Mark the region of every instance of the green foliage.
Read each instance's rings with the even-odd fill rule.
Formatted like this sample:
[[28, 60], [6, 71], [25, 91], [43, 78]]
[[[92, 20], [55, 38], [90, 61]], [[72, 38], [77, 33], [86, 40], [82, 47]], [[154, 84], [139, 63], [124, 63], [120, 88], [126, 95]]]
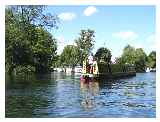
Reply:
[[61, 61], [60, 57], [61, 59], [60, 55], [54, 55], [56, 56], [52, 59], [51, 66], [52, 68], [56, 67], [56, 68], [61, 66]]
[[156, 52], [154, 51], [152, 51], [147, 58], [147, 66], [150, 68], [156, 68]]
[[47, 72], [52, 65], [52, 59], [53, 61], [55, 57], [56, 59], [56, 55], [57, 45], [56, 40], [53, 38], [51, 37], [53, 36], [42, 28], [40, 27], [35, 29], [35, 39], [33, 45], [32, 44], [33, 58], [34, 60], [33, 61], [36, 68], [36, 71], [39, 72]]
[[59, 19], [57, 16], [58, 15], [52, 15], [49, 13], [45, 13], [44, 10], [46, 6], [40, 5], [15, 5], [11, 6], [8, 6], [8, 10], [9, 8], [12, 12], [14, 17], [18, 20], [19, 20], [19, 23], [17, 24], [21, 24], [24, 25], [22, 29], [24, 29], [24, 30], [28, 28], [30, 24], [37, 26], [43, 27], [46, 28], [46, 27], [49, 28], [55, 27], [53, 28], [58, 28], [57, 23], [58, 25]]
[[123, 64], [131, 64], [135, 65], [136, 72], [145, 72], [146, 68], [147, 57], [145, 53], [142, 48], [139, 48], [135, 49], [136, 48], [129, 46], [131, 45], [128, 45], [124, 48], [122, 56], [116, 60], [116, 63]]
[[81, 65], [83, 61], [86, 57], [87, 57], [93, 48], [95, 40], [94, 42], [94, 39], [95, 35], [93, 34], [95, 34], [94, 30], [86, 29], [88, 30], [81, 30], [80, 35], [80, 37], [79, 38], [75, 40], [75, 42], [80, 50], [81, 50], [81, 55], [82, 57], [80, 61]]
[[115, 59], [115, 63], [120, 64], [125, 64], [125, 62], [126, 62], [124, 58], [120, 57], [119, 57]]
[[125, 64], [121, 65], [123, 64], [111, 64], [111, 67], [112, 73], [121, 72], [135, 72], [135, 67], [130, 65]]
[[[49, 71], [50, 67], [57, 67], [61, 65], [66, 66], [70, 66], [74, 67], [78, 64], [82, 64], [83, 60], [87, 57], [94, 47], [94, 43], [95, 31], [89, 29], [85, 30], [81, 30], [79, 38], [75, 40], [76, 46], [71, 45], [67, 45], [60, 56], [56, 55], [57, 46], [56, 39], [52, 37], [52, 36], [48, 31], [48, 29], [53, 28], [58, 28], [57, 25], [59, 21], [58, 17], [56, 15], [52, 15], [44, 12], [45, 6], [21, 5], [16, 6], [7, 6], [5, 12], [5, 56], [6, 72], [11, 73], [15, 70], [15, 71], [20, 72], [45, 72]], [[148, 58], [142, 48], [136, 49], [128, 44], [124, 49], [121, 57], [116, 59], [117, 65], [111, 65], [111, 53], [108, 49], [103, 47], [97, 50], [95, 56], [98, 62], [103, 62], [107, 69], [103, 70], [109, 72], [114, 72], [123, 70], [127, 70], [125, 68], [126, 64], [131, 64], [135, 65], [137, 72], [144, 72], [147, 67], [152, 68], [156, 68], [156, 52], [154, 51], [150, 53]], [[102, 69], [104, 68], [102, 64]]]
[[52, 60], [54, 60], [56, 54], [57, 46], [56, 41], [52, 36], [47, 30], [47, 28], [52, 27], [57, 27], [57, 20], [56, 16], [49, 15], [47, 14], [43, 14], [44, 6], [8, 6], [5, 11], [5, 28], [6, 26], [5, 33], [5, 43], [6, 41], [5, 49], [6, 53], [5, 57], [6, 65], [6, 72], [11, 73], [17, 67], [21, 67], [28, 65], [35, 67], [37, 73], [38, 72], [47, 72], [52, 63]]
[[35, 72], [35, 67], [28, 65], [24, 66], [18, 65], [20, 66], [17, 66], [14, 70], [17, 75], [21, 75], [30, 74]]
[[113, 73], [116, 72], [126, 72], [127, 68], [127, 66], [125, 65], [116, 64], [112, 64], [111, 67]]
[[61, 55], [61, 64], [64, 66], [72, 66], [73, 67], [77, 65], [78, 64], [81, 57], [80, 56], [80, 51], [78, 47], [73, 45], [67, 45], [66, 48], [65, 46]]
[[146, 65], [147, 57], [145, 53], [142, 48], [138, 48], [137, 50], [136, 48], [135, 54], [136, 58], [135, 59], [135, 63], [136, 71], [139, 72], [145, 72], [146, 68]]
[[[111, 64], [110, 63], [111, 73], [115, 73], [130, 72], [135, 72], [135, 67], [130, 65], [125, 64], [121, 65], [123, 64]], [[98, 63], [98, 67], [99, 73], [110, 73], [108, 66], [108, 64], [106, 63]]]
[[123, 61], [123, 63], [134, 64], [135, 64], [135, 57], [136, 59], [135, 52], [135, 48], [130, 46], [131, 45], [127, 45], [123, 50], [123, 53], [121, 57], [121, 61]]
[[102, 62], [110, 64], [109, 63], [111, 62], [111, 58], [112, 56], [110, 50], [106, 48], [102, 47], [98, 49], [95, 55], [96, 58], [98, 62]]
[[99, 61], [98, 66], [99, 73], [109, 73], [110, 72], [108, 67], [108, 63], [100, 63]]
[[6, 56], [5, 54], [7, 68], [9, 68], [5, 71], [12, 72], [14, 68], [18, 65], [23, 65], [28, 63], [32, 61], [30, 59], [31, 49], [29, 48], [29, 44], [26, 39], [26, 35], [21, 29], [17, 19], [14, 15], [13, 17], [13, 13], [11, 9], [6, 9], [5, 22], [5, 28], [6, 26], [5, 35], [5, 46]]
[[111, 73], [111, 69], [110, 65], [111, 61], [111, 55], [112, 57], [110, 50], [106, 48], [102, 47], [103, 48], [99, 48], [96, 53], [95, 56], [96, 59], [98, 63], [103, 63], [102, 68], [101, 67], [101, 65], [99, 65], [100, 68], [103, 69], [103, 65], [105, 65], [106, 69], [103, 71], [101, 72], [106, 72], [106, 71]]
[[145, 52], [144, 52], [142, 48], [140, 48], [134, 49], [136, 48], [129, 46], [131, 45], [129, 45], [125, 47], [123, 51], [123, 53], [121, 57], [116, 59], [116, 63], [121, 64], [131, 64], [135, 65], [136, 72], [145, 72], [145, 71], [147, 67], [151, 68], [155, 68], [156, 66], [156, 52], [154, 51], [151, 52], [147, 58], [147, 56]]

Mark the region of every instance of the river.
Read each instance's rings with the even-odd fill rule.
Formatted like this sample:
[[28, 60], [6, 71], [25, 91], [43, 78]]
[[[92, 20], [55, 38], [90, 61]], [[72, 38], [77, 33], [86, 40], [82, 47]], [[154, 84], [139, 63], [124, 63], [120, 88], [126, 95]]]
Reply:
[[46, 75], [38, 75], [34, 77], [25, 78], [6, 78], [6, 113], [6, 117], [26, 117], [24, 118], [33, 117], [55, 117], [62, 118], [60, 117], [71, 118], [89, 118], [93, 117], [100, 118], [98, 117], [109, 118], [113, 117], [115, 118], [119, 118], [123, 117], [128, 118], [141, 118], [143, 117], [152, 118], [156, 117], [156, 73], [137, 73], [135, 77], [113, 80], [103, 79], [98, 81], [87, 83], [80, 82], [80, 74], [51, 73]]

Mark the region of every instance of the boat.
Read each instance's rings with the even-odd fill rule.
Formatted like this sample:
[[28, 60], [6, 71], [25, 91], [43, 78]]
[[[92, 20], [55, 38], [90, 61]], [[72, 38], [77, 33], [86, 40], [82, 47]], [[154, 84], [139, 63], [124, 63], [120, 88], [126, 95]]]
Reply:
[[152, 68], [151, 67], [150, 72], [156, 72], [156, 68]]
[[98, 73], [98, 66], [96, 61], [93, 61], [93, 62], [92, 66], [88, 65], [86, 60], [84, 61], [83, 62], [82, 73], [80, 79], [82, 81], [93, 81], [94, 77], [95, 79]]
[[148, 68], [147, 67], [146, 72], [150, 72], [150, 69]]
[[103, 62], [101, 62], [97, 63], [97, 61], [93, 61], [93, 63], [91, 67], [86, 60], [84, 61], [83, 62], [82, 73], [80, 77], [80, 80], [83, 81], [87, 82], [89, 81], [93, 81], [97, 79], [105, 78], [110, 79], [116, 79], [128, 77], [136, 76], [135, 66], [130, 64], [122, 64], [124, 65], [116, 64], [110, 64], [110, 69], [108, 68], [108, 64]]

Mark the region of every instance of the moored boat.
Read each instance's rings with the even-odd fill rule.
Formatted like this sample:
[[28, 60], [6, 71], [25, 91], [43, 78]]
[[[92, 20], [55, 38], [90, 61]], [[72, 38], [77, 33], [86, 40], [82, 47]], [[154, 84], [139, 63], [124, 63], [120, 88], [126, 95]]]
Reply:
[[125, 64], [121, 65], [123, 64], [112, 64], [108, 65], [108, 64], [103, 62], [103, 63], [101, 62], [97, 63], [97, 61], [94, 61], [92, 65], [89, 65], [86, 60], [84, 62], [83, 60], [83, 65], [82, 72], [80, 80], [83, 81], [94, 81], [94, 79], [98, 79], [103, 78], [113, 79], [129, 77], [136, 76], [135, 66], [133, 65]]

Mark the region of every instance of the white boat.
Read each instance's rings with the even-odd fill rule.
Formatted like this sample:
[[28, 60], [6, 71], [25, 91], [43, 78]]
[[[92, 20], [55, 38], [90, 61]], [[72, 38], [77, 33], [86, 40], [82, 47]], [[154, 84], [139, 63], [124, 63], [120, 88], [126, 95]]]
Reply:
[[147, 67], [146, 72], [150, 72], [150, 69], [148, 68]]

